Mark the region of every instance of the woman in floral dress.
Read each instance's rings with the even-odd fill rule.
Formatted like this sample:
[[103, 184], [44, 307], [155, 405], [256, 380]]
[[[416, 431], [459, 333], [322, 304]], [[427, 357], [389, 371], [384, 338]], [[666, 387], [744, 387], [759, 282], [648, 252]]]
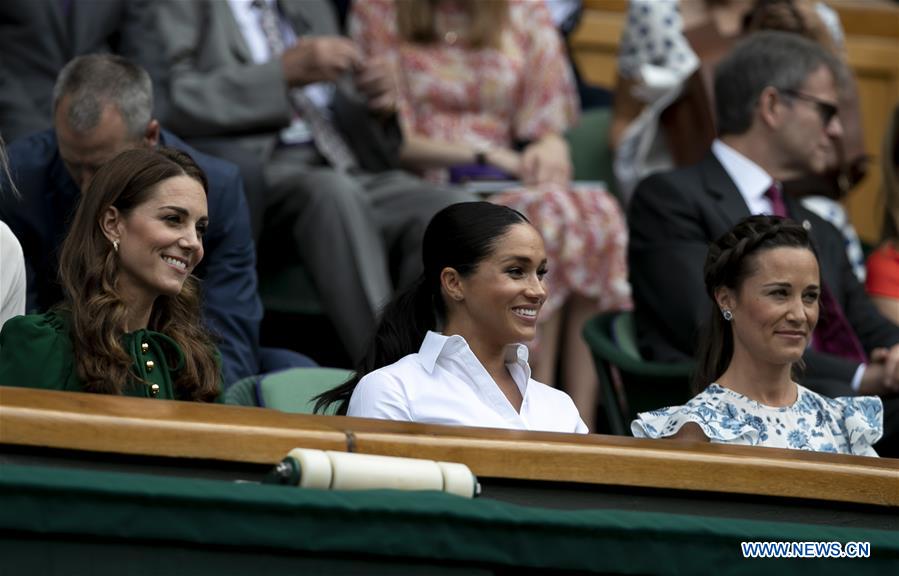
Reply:
[[636, 437], [670, 438], [876, 456], [873, 446], [883, 434], [883, 404], [878, 396], [827, 398], [804, 387], [794, 381], [819, 317], [820, 271], [807, 231], [797, 222], [770, 216], [747, 217], [710, 247], [704, 270], [706, 289], [715, 306], [699, 348], [696, 382], [707, 388], [684, 405], [642, 413], [632, 424], [631, 431]]
[[396, 68], [400, 99], [398, 106], [406, 140], [401, 155], [405, 166], [441, 183], [449, 180], [450, 168], [461, 166], [503, 173], [519, 181], [491, 197], [489, 201], [514, 208], [527, 216], [545, 240], [550, 271], [546, 277], [549, 298], [542, 312], [539, 345], [532, 356], [536, 379], [553, 384], [557, 360], [562, 359], [563, 380], [588, 426], [592, 426], [597, 403], [597, 382], [589, 352], [580, 335], [584, 320], [599, 312], [632, 308], [626, 263], [627, 230], [624, 217], [616, 199], [601, 187], [572, 187], [570, 155], [562, 133], [577, 121], [578, 104], [573, 79], [557, 32], [543, 2], [451, 0], [368, 0], [354, 4], [350, 19], [350, 34], [370, 58], [387, 58]]

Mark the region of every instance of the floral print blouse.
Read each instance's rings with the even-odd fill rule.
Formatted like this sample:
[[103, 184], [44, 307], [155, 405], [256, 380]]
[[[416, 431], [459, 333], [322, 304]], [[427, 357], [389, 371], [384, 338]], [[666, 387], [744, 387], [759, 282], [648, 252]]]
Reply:
[[661, 438], [675, 435], [686, 422], [695, 422], [712, 442], [796, 449], [858, 455], [877, 456], [872, 446], [883, 434], [883, 406], [879, 397], [842, 397], [833, 399], [822, 396], [800, 385], [796, 402], [790, 406], [778, 407], [767, 406], [736, 392], [713, 383], [683, 406], [670, 407], [642, 413], [631, 424], [632, 435], [641, 438]]

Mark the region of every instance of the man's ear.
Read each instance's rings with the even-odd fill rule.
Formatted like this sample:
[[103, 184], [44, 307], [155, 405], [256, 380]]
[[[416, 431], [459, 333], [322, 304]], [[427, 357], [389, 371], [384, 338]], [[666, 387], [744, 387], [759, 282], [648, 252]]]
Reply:
[[767, 86], [762, 91], [758, 100], [758, 113], [763, 123], [770, 127], [778, 127], [782, 121], [783, 112], [782, 105], [785, 103], [783, 97], [777, 89], [771, 86]]
[[449, 300], [459, 302], [464, 300], [464, 287], [461, 275], [454, 268], [446, 267], [441, 271], [440, 278], [442, 290], [446, 295]]
[[733, 291], [726, 287], [718, 287], [715, 292], [715, 298], [719, 311], [728, 310], [733, 310], [736, 303]]
[[143, 143], [149, 148], [154, 148], [158, 145], [161, 130], [159, 122], [155, 119], [152, 119], [147, 125], [143, 138]]
[[116, 207], [110, 205], [100, 217], [99, 224], [104, 234], [111, 243], [121, 239], [121, 230], [123, 222], [121, 214]]

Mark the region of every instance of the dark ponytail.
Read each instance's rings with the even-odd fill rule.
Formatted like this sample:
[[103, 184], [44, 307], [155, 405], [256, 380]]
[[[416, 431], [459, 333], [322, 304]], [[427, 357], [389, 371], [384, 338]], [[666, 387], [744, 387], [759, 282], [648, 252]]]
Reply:
[[[764, 251], [782, 247], [806, 248], [817, 256], [805, 228], [794, 221], [774, 216], [758, 215], [746, 218], [710, 245], [704, 267], [704, 280], [707, 293], [712, 302], [712, 306], [709, 317], [702, 330], [697, 351], [697, 369], [694, 375], [694, 391], [698, 392], [719, 378], [726, 371], [733, 357], [734, 347], [732, 328], [730, 322], [726, 321], [718, 307], [714, 293], [722, 286], [737, 292], [744, 281], [754, 270], [755, 257]], [[801, 360], [793, 366], [794, 376], [804, 368]]]
[[522, 214], [510, 208], [485, 202], [465, 202], [451, 205], [438, 212], [432, 219], [424, 234], [422, 255], [424, 268], [420, 277], [409, 287], [397, 294], [384, 308], [365, 355], [357, 367], [354, 376], [348, 381], [316, 397], [315, 412], [323, 412], [331, 403], [340, 402], [337, 414], [346, 414], [350, 398], [359, 380], [367, 374], [382, 367], [392, 364], [405, 356], [419, 350], [427, 332], [440, 330], [446, 319], [446, 306], [442, 296], [440, 275], [445, 268], [453, 268], [464, 278], [475, 271], [479, 263], [491, 254], [497, 242], [512, 225], [529, 222]]
[[344, 383], [319, 395], [316, 399], [315, 413], [323, 412], [331, 403], [340, 402], [337, 414], [345, 415], [352, 394], [359, 380], [365, 375], [381, 367], [392, 364], [405, 356], [418, 350], [428, 330], [437, 329], [437, 322], [433, 307], [433, 294], [422, 274], [413, 284], [395, 296], [382, 310], [381, 317], [369, 342], [368, 348], [351, 379]]

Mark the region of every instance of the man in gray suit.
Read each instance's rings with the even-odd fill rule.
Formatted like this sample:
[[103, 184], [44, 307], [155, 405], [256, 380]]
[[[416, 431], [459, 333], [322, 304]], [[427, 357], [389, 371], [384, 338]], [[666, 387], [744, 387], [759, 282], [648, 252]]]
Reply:
[[395, 168], [400, 136], [395, 116], [394, 77], [383, 62], [366, 61], [350, 41], [341, 35], [329, 0], [243, 0], [186, 2], [167, 0], [155, 4], [155, 22], [169, 74], [162, 84], [168, 95], [164, 120], [185, 137], [227, 137], [240, 153], [260, 160], [268, 189], [260, 260], [273, 259], [264, 247], [277, 246], [278, 259], [294, 248], [311, 273], [326, 310], [353, 361], [362, 357], [380, 306], [389, 298], [394, 286], [411, 282], [420, 271], [420, 245], [424, 227], [435, 212], [450, 203], [470, 199], [467, 194], [437, 188]]

